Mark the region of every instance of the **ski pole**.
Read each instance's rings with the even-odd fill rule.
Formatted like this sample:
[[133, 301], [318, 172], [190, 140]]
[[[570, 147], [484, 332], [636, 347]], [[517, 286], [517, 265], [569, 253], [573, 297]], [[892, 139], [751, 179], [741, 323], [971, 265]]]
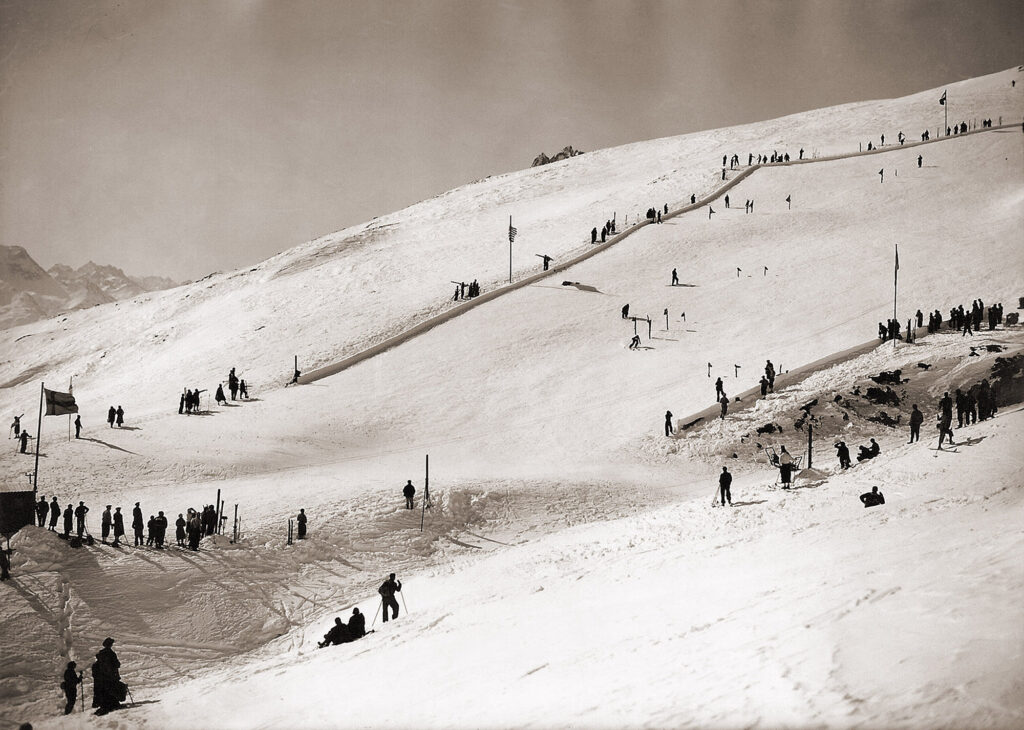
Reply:
[[126, 686], [125, 684], [128, 696], [133, 706], [135, 705], [135, 702], [133, 697], [130, 691], [130, 687]]
[[403, 607], [407, 615], [409, 613], [406, 604], [404, 597], [404, 593], [400, 592], [400, 594], [402, 597], [402, 601]]
[[371, 629], [373, 628], [377, 619], [377, 617], [383, 604], [383, 598], [382, 598], [380, 603], [377, 608], [373, 621], [371, 624]]

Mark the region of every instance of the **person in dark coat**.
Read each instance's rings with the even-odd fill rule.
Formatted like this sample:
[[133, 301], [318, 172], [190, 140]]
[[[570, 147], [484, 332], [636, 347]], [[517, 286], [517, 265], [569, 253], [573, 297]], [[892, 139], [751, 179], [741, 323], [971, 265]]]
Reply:
[[121, 538], [125, 535], [124, 518], [120, 507], [116, 507], [113, 516], [113, 531], [114, 539], [113, 546], [118, 548], [121, 544]]
[[885, 504], [885, 502], [883, 494], [879, 492], [877, 486], [873, 486], [871, 492], [865, 493], [859, 497], [865, 508]]
[[858, 462], [872, 459], [880, 454], [880, 447], [877, 443], [874, 438], [871, 438], [868, 446], [863, 446], [859, 447], [859, 452], [857, 458]]
[[720, 418], [724, 420], [728, 410], [728, 406], [729, 402], [727, 395], [723, 393], [721, 398], [719, 402], [721, 406], [721, 411]]
[[621, 313], [622, 319], [628, 319], [629, 305], [628, 303], [622, 306]]
[[223, 389], [222, 384], [218, 384], [215, 394], [215, 401], [219, 406], [223, 403], [226, 404], [227, 400], [224, 393]]
[[85, 530], [85, 525], [86, 515], [89, 510], [89, 508], [85, 506], [83, 501], [80, 501], [79, 505], [74, 512], [76, 520], [76, 529], [77, 535], [81, 538], [83, 533]]
[[673, 268], [671, 275], [671, 286], [675, 286], [679, 284], [679, 280], [677, 272], [677, 269]]
[[769, 384], [767, 378], [763, 375], [760, 380], [760, 392], [762, 397], [766, 396]]
[[156, 549], [163, 549], [168, 522], [167, 518], [162, 511], [158, 511], [158, 514], [154, 521], [155, 532], [154, 537], [155, 545]]
[[113, 427], [116, 417], [116, 411], [114, 407], [110, 406], [108, 411], [107, 418], [108, 423], [110, 428], [114, 428]]
[[924, 419], [923, 413], [919, 410], [917, 405], [915, 403], [912, 408], [912, 412], [910, 416], [910, 439], [909, 444], [919, 440], [920, 436], [920, 428]]
[[591, 235], [591, 242], [592, 244], [596, 243], [597, 237], [597, 233], [598, 233], [596, 228], [595, 226], [592, 230]]
[[721, 396], [724, 395], [723, 382], [719, 376], [715, 381], [716, 395], [716, 400], [720, 400]]
[[332, 645], [337, 645], [349, 641], [348, 634], [348, 627], [342, 621], [340, 617], [336, 617], [334, 626], [324, 635], [324, 640], [316, 645], [321, 648]]
[[73, 710], [77, 701], [77, 693], [78, 685], [82, 683], [82, 674], [76, 671], [77, 664], [73, 661], [68, 661], [60, 688], [65, 692], [66, 704], [64, 712], [65, 715], [70, 714]]
[[968, 416], [967, 407], [967, 397], [960, 389], [956, 389], [955, 394], [955, 399], [956, 416], [958, 424], [958, 428], [963, 428], [965, 424], [965, 420]]
[[133, 520], [132, 524], [134, 535], [134, 544], [136, 547], [144, 545], [144, 528], [143, 513], [140, 507], [140, 503], [136, 502], [133, 511]]
[[231, 399], [236, 400], [237, 393], [239, 380], [235, 372], [235, 368], [234, 367], [230, 369], [228, 381], [229, 383], [229, 389], [231, 393]]
[[731, 507], [731, 488], [732, 476], [728, 471], [727, 467], [723, 467], [722, 472], [719, 477], [720, 497], [720, 502], [723, 506], [727, 504]]
[[835, 449], [836, 448], [840, 466], [843, 469], [848, 469], [851, 465], [851, 459], [848, 446], [842, 440], [834, 444]]
[[56, 532], [56, 526], [61, 514], [61, 510], [57, 501], [57, 498], [54, 496], [49, 506], [50, 514], [49, 530]]
[[184, 392], [180, 397], [178, 414], [183, 414], [185, 408], [186, 396]]
[[403, 494], [406, 501], [406, 509], [414, 509], [414, 500], [415, 488], [409, 479], [403, 489]]
[[10, 560], [8, 550], [0, 548], [0, 581], [5, 581], [10, 579]]
[[68, 504], [67, 508], [63, 511], [63, 519], [64, 537], [68, 538], [73, 528], [74, 509], [72, 505]]
[[75, 437], [76, 439], [80, 438], [80, 435], [82, 427], [81, 419], [80, 415], [76, 415], [74, 423], [75, 431]]
[[306, 537], [307, 523], [307, 517], [304, 512], [304, 509], [300, 509], [300, 513], [296, 516], [297, 528], [297, 539], [303, 539]]
[[396, 593], [401, 591], [401, 582], [396, 580], [395, 573], [391, 573], [386, 581], [381, 586], [378, 591], [382, 598], [383, 623], [388, 621], [388, 607], [392, 608], [393, 612], [392, 619], [396, 619], [399, 614], [399, 606], [395, 596]]
[[147, 531], [146, 540], [146, 546], [153, 546], [154, 544], [156, 533], [156, 516], [151, 515], [146, 524]]
[[776, 374], [775, 368], [771, 361], [767, 359], [765, 369], [765, 376], [768, 381], [769, 390], [774, 393], [774, 385]]
[[120, 680], [119, 669], [120, 663], [116, 654], [111, 648], [114, 643], [114, 639], [107, 637], [103, 643], [103, 648], [96, 655], [96, 662], [92, 665], [93, 687], [94, 696], [92, 706], [98, 708], [96, 714], [103, 715], [113, 710], [120, 708], [127, 688]]
[[674, 433], [674, 429], [672, 425], [672, 419], [673, 415], [670, 411], [666, 411], [664, 429], [665, 427], [665, 435], [666, 437], [670, 436]]
[[119, 405], [116, 410], [116, 424], [120, 429], [123, 425], [124, 421], [124, 412], [121, 406]]
[[[240, 398], [248, 399], [248, 391], [246, 383], [243, 378], [239, 383], [239, 394]], [[545, 269], [546, 271], [546, 264]]]
[[353, 608], [352, 615], [348, 622], [348, 635], [354, 639], [362, 638], [366, 634], [365, 627], [365, 616], [360, 612], [358, 608]]
[[179, 547], [184, 547], [184, 542], [186, 535], [185, 528], [187, 523], [181, 512], [179, 515], [175, 523], [176, 527], [176, 542]]
[[29, 431], [25, 430], [22, 430], [19, 438], [20, 444], [20, 453], [27, 453], [28, 440], [32, 438]]
[[43, 527], [45, 526], [46, 518], [49, 511], [49, 506], [45, 499], [45, 495], [41, 495], [40, 499], [35, 508], [37, 518], [38, 526]]
[[106, 505], [105, 509], [101, 516], [101, 539], [103, 543], [106, 543], [112, 527], [112, 520], [111, 505]]

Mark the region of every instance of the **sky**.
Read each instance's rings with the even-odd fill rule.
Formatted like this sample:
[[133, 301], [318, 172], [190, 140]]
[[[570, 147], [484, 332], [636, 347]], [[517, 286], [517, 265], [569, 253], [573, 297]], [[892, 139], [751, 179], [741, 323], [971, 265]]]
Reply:
[[1024, 64], [1024, 17], [1017, 0], [925, 1], [726, 0], [664, 1], [557, 0], [494, 2], [469, 1], [151, 0], [145, 2], [0, 0], [0, 245], [22, 245], [41, 265], [110, 263], [138, 275], [158, 274], [184, 280], [251, 265], [303, 242], [392, 211], [480, 178], [527, 167], [540, 152], [552, 154], [568, 144], [583, 151], [754, 121], [845, 102], [899, 96]]

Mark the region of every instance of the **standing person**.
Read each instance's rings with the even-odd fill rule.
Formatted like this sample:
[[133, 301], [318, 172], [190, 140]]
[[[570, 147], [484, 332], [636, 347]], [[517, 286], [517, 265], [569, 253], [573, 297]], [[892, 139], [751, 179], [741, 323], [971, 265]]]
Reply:
[[73, 507], [69, 503], [63, 513], [63, 523], [64, 533], [63, 537], [66, 539], [68, 538], [72, 529], [74, 514]]
[[140, 503], [136, 501], [133, 511], [133, 519], [132, 524], [134, 535], [134, 544], [136, 547], [144, 545], [144, 538], [143, 527], [144, 529], [143, 513], [140, 507]]
[[225, 396], [222, 384], [219, 383], [216, 390], [215, 395], [215, 401], [217, 405], [226, 404], [227, 400]]
[[18, 415], [20, 416], [15, 416], [10, 428], [11, 431], [13, 431], [14, 438], [17, 439], [20, 435], [21, 427], [20, 423], [20, 419], [24, 414]]
[[760, 392], [762, 397], [766, 396], [768, 388], [769, 383], [765, 376], [762, 376], [760, 380]]
[[78, 684], [82, 683], [82, 674], [76, 671], [77, 663], [70, 660], [67, 664], [60, 687], [64, 691], [66, 702], [64, 713], [66, 715], [70, 714], [73, 710], [77, 701], [77, 694]]
[[924, 419], [922, 412], [918, 408], [917, 404], [914, 404], [912, 408], [912, 412], [910, 416], [910, 441], [907, 443], [913, 443], [920, 440], [920, 428]]
[[157, 527], [156, 518], [155, 516], [151, 515], [146, 524], [147, 529], [146, 546], [153, 546], [155, 540]]
[[965, 420], [968, 416], [967, 399], [966, 395], [960, 389], [956, 389], [955, 394], [955, 400], [956, 416], [958, 424], [958, 428], [963, 428], [965, 424]]
[[671, 420], [673, 415], [670, 411], [666, 411], [665, 418], [665, 436], [667, 437], [674, 433], [674, 431]]
[[716, 392], [716, 400], [720, 400], [722, 395], [724, 395], [723, 382], [719, 376], [715, 382]]
[[679, 284], [679, 279], [677, 274], [677, 270], [673, 267], [672, 273], [671, 286], [675, 286]]
[[110, 406], [108, 410], [107, 419], [110, 428], [113, 428], [116, 417], [116, 411], [114, 407]]
[[414, 500], [415, 488], [409, 479], [403, 489], [403, 494], [406, 501], [406, 509], [413, 509], [414, 505]]
[[116, 423], [118, 428], [121, 428], [124, 422], [124, 412], [121, 406], [119, 404], [116, 410]]
[[238, 378], [235, 373], [235, 369], [236, 368], [232, 367], [229, 373], [229, 389], [231, 393], [231, 399], [236, 401], [236, 397], [238, 389]]
[[182, 393], [180, 397], [178, 414], [183, 414], [184, 412], [186, 400], [186, 394]]
[[53, 531], [56, 532], [56, 525], [61, 515], [61, 511], [56, 496], [54, 496], [49, 506], [50, 514], [49, 531]]
[[186, 521], [180, 512], [175, 523], [176, 527], [176, 541], [178, 547], [184, 547], [184, 542], [186, 534], [185, 531]]
[[383, 622], [388, 622], [388, 608], [391, 607], [393, 611], [392, 619], [398, 618], [399, 612], [399, 606], [394, 594], [400, 592], [402, 587], [401, 582], [396, 580], [395, 573], [391, 573], [388, 579], [379, 587], [378, 592], [382, 598]]
[[727, 395], [723, 392], [722, 396], [719, 402], [721, 406], [721, 413], [720, 418], [724, 420], [728, 410], [728, 405], [729, 401]]
[[775, 368], [771, 361], [767, 359], [765, 369], [765, 376], [768, 381], [769, 389], [773, 394], [774, 390], [774, 385], [776, 374]]
[[591, 242], [592, 244], [596, 243], [597, 235], [597, 230], [595, 226], [592, 230], [591, 235]]
[[846, 445], [844, 441], [840, 441], [835, 444], [834, 445], [837, 451], [837, 455], [841, 469], [846, 469], [851, 467], [851, 458], [848, 446]]
[[101, 541], [105, 544], [111, 531], [112, 521], [111, 505], [106, 505], [105, 509], [101, 516]]
[[38, 503], [36, 503], [35, 509], [37, 518], [38, 526], [43, 527], [45, 526], [46, 518], [49, 511], [49, 506], [45, 499], [45, 496], [41, 495]]
[[121, 538], [125, 535], [124, 518], [123, 514], [121, 512], [121, 507], [116, 507], [113, 516], [113, 531], [114, 539], [113, 546], [118, 548], [121, 544]]
[[155, 537], [154, 535], [156, 549], [162, 550], [165, 539], [166, 530], [168, 525], [168, 521], [163, 511], [158, 511], [158, 514], [154, 521], [155, 533]]
[[297, 534], [298, 539], [303, 539], [306, 537], [307, 523], [307, 517], [304, 512], [304, 509], [300, 509], [300, 511], [296, 518], [297, 524], [298, 525]]
[[32, 438], [30, 432], [26, 430], [22, 430], [19, 438], [20, 444], [20, 453], [27, 453], [28, 440]]
[[627, 302], [623, 307], [622, 306], [621, 313], [622, 319], [628, 319], [629, 305]]
[[99, 708], [95, 714], [103, 715], [120, 707], [126, 688], [120, 680], [119, 671], [120, 663], [116, 654], [112, 649], [115, 640], [109, 637], [103, 641], [103, 648], [96, 655], [96, 661], [92, 666], [93, 684], [94, 688], [93, 707]]
[[951, 428], [952, 416], [952, 401], [947, 391], [940, 401], [940, 411], [938, 421], [938, 428], [940, 432], [938, 448], [941, 449], [944, 438], [948, 435], [950, 445], [955, 446], [953, 439], [953, 432]]
[[731, 488], [732, 476], [728, 471], [727, 467], [723, 467], [719, 478], [720, 498], [720, 502], [724, 507], [727, 503], [731, 507]]
[[248, 400], [248, 392], [246, 383], [244, 379], [241, 379], [239, 385], [239, 390], [240, 398], [244, 398], [244, 399]]
[[782, 489], [790, 489], [792, 471], [793, 467], [793, 461], [791, 456], [784, 445], [780, 447], [781, 453], [779, 459], [780, 476], [783, 484]]
[[84, 501], [80, 501], [78, 506], [74, 512], [76, 519], [76, 531], [79, 538], [81, 538], [83, 533], [85, 530], [85, 523], [86, 515], [89, 510], [89, 508], [84, 505]]
[[74, 423], [75, 431], [75, 438], [79, 440], [82, 427], [81, 419], [80, 415], [76, 415]]

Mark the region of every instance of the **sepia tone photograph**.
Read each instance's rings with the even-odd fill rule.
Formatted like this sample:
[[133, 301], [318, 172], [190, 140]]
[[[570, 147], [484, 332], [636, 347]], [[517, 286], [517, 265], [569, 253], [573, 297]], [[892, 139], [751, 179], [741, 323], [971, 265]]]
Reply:
[[481, 730], [1024, 728], [1024, 14], [1014, 0], [0, 0], [0, 415], [9, 435], [0, 455], [0, 729]]

